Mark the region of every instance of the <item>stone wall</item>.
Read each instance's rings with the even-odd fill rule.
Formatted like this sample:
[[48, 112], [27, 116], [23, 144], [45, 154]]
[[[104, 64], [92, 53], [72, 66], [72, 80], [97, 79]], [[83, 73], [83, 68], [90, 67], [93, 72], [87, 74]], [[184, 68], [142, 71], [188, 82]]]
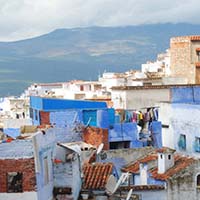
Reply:
[[194, 66], [192, 69], [191, 66], [191, 59], [190, 54], [191, 42], [189, 37], [177, 37], [175, 38], [171, 38], [170, 43], [170, 57], [171, 61], [170, 65], [171, 75], [173, 77], [185, 77], [188, 79], [188, 83], [194, 83], [194, 79], [195, 73]]
[[192, 36], [182, 36], [184, 37], [179, 37], [171, 38], [170, 43], [170, 60], [171, 58], [170, 64], [170, 68], [171, 74], [169, 74], [173, 77], [176, 77], [187, 78], [189, 84], [195, 84], [196, 82], [196, 63], [198, 60], [196, 49], [200, 47], [200, 43], [199, 39], [195, 40], [192, 40]]

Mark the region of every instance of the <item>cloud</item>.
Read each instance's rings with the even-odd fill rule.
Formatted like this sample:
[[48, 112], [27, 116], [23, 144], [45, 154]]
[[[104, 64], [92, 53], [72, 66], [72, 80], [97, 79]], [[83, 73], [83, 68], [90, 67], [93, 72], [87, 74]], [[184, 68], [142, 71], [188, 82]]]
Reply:
[[0, 24], [1, 28], [0, 35], [0, 40], [17, 40], [35, 36], [46, 33], [55, 29], [60, 28], [84, 27], [89, 26], [117, 26], [134, 25], [152, 23], [163, 23], [167, 22], [178, 23], [178, 22], [199, 23], [199, 9], [200, 5], [198, 0], [182, 1], [184, 0], [129, 0], [123, 1], [125, 0], [0, 0]]

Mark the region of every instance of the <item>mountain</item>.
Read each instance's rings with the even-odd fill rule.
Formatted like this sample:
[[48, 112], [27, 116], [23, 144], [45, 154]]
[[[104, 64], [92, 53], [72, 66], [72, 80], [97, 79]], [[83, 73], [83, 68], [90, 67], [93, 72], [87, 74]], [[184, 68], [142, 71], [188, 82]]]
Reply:
[[183, 35], [200, 35], [200, 26], [189, 24], [155, 24], [151, 25], [145, 25], [121, 27], [91, 27], [85, 28], [59, 29], [44, 35], [30, 39], [13, 42], [0, 42], [0, 96], [15, 95], [20, 95], [31, 83], [38, 82], [51, 82], [68, 81], [73, 79], [96, 80], [99, 74], [105, 71], [123, 72], [132, 69], [140, 69], [141, 64], [149, 60], [155, 60], [158, 53], [164, 52], [169, 46], [169, 41], [171, 37]]

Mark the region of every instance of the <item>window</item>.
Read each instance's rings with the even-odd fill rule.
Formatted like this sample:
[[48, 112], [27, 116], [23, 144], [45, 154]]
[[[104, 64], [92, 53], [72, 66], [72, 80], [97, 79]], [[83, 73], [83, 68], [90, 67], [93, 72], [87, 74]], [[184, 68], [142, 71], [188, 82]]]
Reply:
[[29, 108], [30, 118], [33, 119], [33, 109], [31, 108]]
[[180, 150], [186, 150], [186, 135], [182, 134], [180, 134], [179, 141], [178, 142], [178, 146]]
[[198, 49], [197, 52], [198, 62], [200, 62], [200, 51]]
[[168, 155], [168, 160], [171, 160], [171, 155]]
[[10, 193], [14, 193], [23, 192], [22, 187], [22, 173], [16, 172], [10, 172], [8, 173], [7, 174], [7, 192]]
[[35, 110], [35, 120], [38, 121], [38, 112], [39, 111]]
[[195, 137], [195, 139], [194, 148], [195, 152], [200, 152], [200, 138], [199, 137]]
[[130, 148], [130, 141], [124, 141], [120, 142], [110, 142], [110, 149], [117, 149]]
[[200, 188], [200, 174], [198, 175], [197, 176], [196, 183], [198, 188]]
[[161, 153], [160, 157], [162, 160], [163, 157]]
[[80, 91], [84, 91], [84, 86], [82, 85], [80, 85]]

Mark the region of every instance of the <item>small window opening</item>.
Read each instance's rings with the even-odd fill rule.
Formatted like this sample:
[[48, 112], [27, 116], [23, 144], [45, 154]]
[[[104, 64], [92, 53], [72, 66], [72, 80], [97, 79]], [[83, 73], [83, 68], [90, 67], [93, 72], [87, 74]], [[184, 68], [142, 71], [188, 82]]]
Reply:
[[7, 192], [10, 193], [14, 193], [23, 192], [22, 187], [22, 173], [16, 172], [10, 172], [8, 173], [7, 174]]
[[168, 159], [171, 160], [171, 155], [168, 155]]
[[200, 188], [200, 173], [197, 177], [197, 182], [196, 183], [198, 188]]

